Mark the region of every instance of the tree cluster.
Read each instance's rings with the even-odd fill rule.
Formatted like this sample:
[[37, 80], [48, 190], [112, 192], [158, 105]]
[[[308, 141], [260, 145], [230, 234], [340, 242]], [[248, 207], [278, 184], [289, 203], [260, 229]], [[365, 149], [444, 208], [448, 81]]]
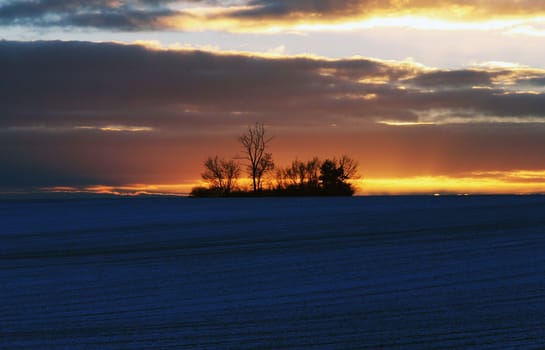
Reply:
[[291, 165], [285, 168], [278, 169], [276, 173], [276, 186], [275, 190], [278, 194], [295, 195], [352, 195], [355, 189], [346, 180], [357, 178], [357, 162], [345, 155], [337, 159], [327, 159], [322, 161], [317, 157], [305, 162], [297, 160], [292, 161]]
[[[307, 161], [294, 160], [290, 165], [284, 168], [275, 166], [271, 153], [267, 152], [267, 146], [272, 138], [267, 138], [264, 126], [260, 122], [252, 126], [238, 139], [243, 151], [242, 155], [229, 160], [216, 156], [207, 158], [204, 162], [204, 172], [200, 175], [208, 183], [208, 187], [195, 187], [190, 194], [197, 197], [216, 196], [302, 196], [353, 195], [355, 190], [348, 180], [357, 178], [357, 172], [358, 162], [345, 155], [339, 158], [320, 160], [317, 156]], [[238, 188], [237, 181], [243, 168], [236, 160], [245, 160], [246, 171], [252, 182], [252, 191], [245, 191]], [[272, 178], [271, 184], [265, 189], [263, 185], [266, 175]]]

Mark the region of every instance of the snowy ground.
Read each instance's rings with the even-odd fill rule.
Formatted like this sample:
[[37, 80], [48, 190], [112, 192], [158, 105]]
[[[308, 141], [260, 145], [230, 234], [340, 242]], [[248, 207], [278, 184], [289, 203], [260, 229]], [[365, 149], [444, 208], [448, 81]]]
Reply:
[[541, 349], [545, 347], [545, 197], [469, 197], [397, 197], [218, 199], [80, 199], [0, 201], [0, 349], [400, 349]]

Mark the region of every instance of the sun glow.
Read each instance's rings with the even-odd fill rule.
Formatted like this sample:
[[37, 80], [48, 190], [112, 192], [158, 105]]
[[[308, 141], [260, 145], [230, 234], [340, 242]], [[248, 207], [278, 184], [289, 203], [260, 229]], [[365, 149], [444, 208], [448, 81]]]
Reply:
[[457, 21], [440, 18], [433, 18], [432, 16], [416, 15], [406, 15], [408, 16], [386, 17], [379, 17], [356, 20], [351, 20], [340, 23], [317, 23], [299, 24], [294, 26], [295, 31], [351, 31], [363, 29], [382, 28], [407, 28], [425, 30], [498, 30], [507, 28], [511, 28], [524, 23], [524, 20], [516, 19], [491, 20], [485, 21]]
[[353, 182], [359, 189], [358, 194], [366, 195], [399, 194], [506, 194], [534, 194], [538, 193], [545, 194], [545, 171], [523, 171], [501, 172], [476, 172], [461, 177], [439, 176], [420, 176], [401, 178], [368, 178], [361, 180], [356, 180]]
[[400, 4], [397, 9], [383, 9], [377, 8], [352, 15], [345, 13], [329, 16], [311, 13], [305, 14], [295, 12], [284, 17], [239, 16], [235, 13], [254, 10], [252, 6], [232, 6], [227, 8], [215, 6], [194, 8], [187, 9], [181, 13], [160, 19], [161, 27], [194, 31], [207, 31], [212, 30], [227, 31], [235, 33], [256, 33], [273, 34], [285, 32], [297, 33], [314, 32], [334, 32], [353, 31], [380, 28], [405, 28], [421, 30], [434, 30], [451, 31], [455, 30], [470, 31], [502, 31], [510, 35], [521, 35], [543, 36], [543, 31], [540, 26], [545, 18], [540, 13], [532, 14], [523, 14], [507, 16], [492, 13], [487, 15], [479, 14], [473, 6], [444, 6], [433, 8], [408, 8]]

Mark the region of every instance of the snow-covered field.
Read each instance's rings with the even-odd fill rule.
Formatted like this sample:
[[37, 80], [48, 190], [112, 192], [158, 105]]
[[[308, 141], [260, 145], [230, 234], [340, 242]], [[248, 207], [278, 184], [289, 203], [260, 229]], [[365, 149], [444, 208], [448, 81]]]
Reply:
[[0, 349], [393, 349], [541, 349], [545, 347], [545, 196], [468, 197], [396, 197], [232, 199], [136, 198], [31, 200], [0, 200]]

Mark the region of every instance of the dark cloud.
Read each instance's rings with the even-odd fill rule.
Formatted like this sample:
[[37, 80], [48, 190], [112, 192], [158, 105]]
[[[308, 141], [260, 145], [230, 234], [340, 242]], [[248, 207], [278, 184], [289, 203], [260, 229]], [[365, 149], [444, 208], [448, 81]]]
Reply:
[[[296, 16], [312, 14], [324, 17], [328, 17], [343, 14], [358, 14], [365, 10], [368, 11], [375, 7], [382, 7], [378, 3], [366, 0], [365, 1], [359, 0], [334, 1], [330, 0], [302, 0], [298, 1], [282, 0], [252, 0], [248, 2], [249, 7], [239, 10], [233, 11], [232, 17], [263, 17], [274, 18]], [[389, 1], [384, 2], [389, 4]]]
[[427, 73], [423, 73], [412, 79], [407, 80], [408, 83], [423, 87], [446, 87], [455, 88], [490, 85], [493, 79], [501, 74], [501, 72], [493, 72], [473, 70], [459, 70], [455, 71], [438, 71]]
[[531, 86], [544, 87], [545, 87], [545, 77], [535, 77], [533, 78], [525, 78], [519, 79], [518, 78], [517, 83], [522, 85], [527, 84]]
[[[95, 44], [78, 42], [66, 43], [60, 42], [6, 43], [0, 46], [0, 65], [5, 84], [0, 88], [2, 108], [8, 115], [0, 122], [5, 125], [12, 121], [33, 123], [36, 117], [43, 117], [44, 112], [56, 121], [77, 120], [82, 124], [90, 117], [107, 121], [132, 122], [135, 115], [149, 115], [156, 111], [160, 119], [161, 115], [174, 116], [182, 114], [184, 109], [208, 114], [240, 111], [261, 113], [265, 111], [272, 112], [284, 112], [285, 108], [302, 111], [320, 101], [343, 101], [342, 95], [349, 93], [364, 94], [371, 93], [381, 87], [360, 84], [348, 77], [381, 77], [400, 74], [398, 69], [372, 60], [322, 61], [304, 58], [286, 59], [271, 59], [238, 55], [223, 55], [194, 51], [173, 52], [151, 51], [139, 46], [127, 46], [112, 44]], [[352, 101], [351, 105], [363, 106], [362, 102]]]
[[540, 13], [545, 12], [545, 6], [541, 1], [523, 0], [513, 0], [486, 2], [475, 0], [407, 0], [403, 1], [387, 0], [380, 1], [366, 0], [347, 0], [343, 1], [327, 0], [250, 0], [248, 3], [249, 7], [233, 11], [230, 16], [242, 18], [281, 19], [296, 18], [317, 21], [325, 19], [341, 19], [347, 17], [363, 17], [374, 14], [389, 13], [408, 14], [420, 11], [432, 11], [435, 15], [440, 14], [445, 17], [452, 16], [457, 17], [453, 13], [449, 13], [449, 8], [456, 7], [464, 7], [468, 12], [464, 16], [470, 18], [488, 18], [509, 15], [520, 15]]
[[[226, 149], [224, 156], [233, 156], [237, 151], [236, 137], [246, 125], [261, 120], [280, 133], [275, 154], [279, 159], [310, 154], [332, 155], [347, 151], [368, 164], [367, 172], [404, 169], [407, 173], [453, 171], [545, 168], [545, 123], [545, 93], [522, 93], [515, 81], [523, 81], [528, 74], [514, 70], [491, 71], [485, 70], [430, 71], [414, 65], [363, 59], [327, 60], [301, 57], [270, 58], [240, 54], [225, 54], [197, 51], [156, 51], [133, 45], [78, 42], [1, 42], [0, 49], [0, 161], [3, 165], [0, 187], [101, 184], [121, 184], [131, 182], [185, 181], [198, 178], [202, 157]], [[434, 122], [435, 126], [392, 127], [380, 123], [391, 122]], [[532, 76], [536, 84], [545, 74], [533, 70]]]
[[169, 9], [166, 5], [177, 1], [167, 0], [140, 0], [132, 1], [122, 0], [118, 1], [106, 0], [91, 0], [87, 1], [79, 0], [38, 0], [34, 1], [12, 1], [0, 6], [0, 24], [7, 25], [62, 26], [90, 27], [123, 30], [141, 30], [161, 28], [160, 20], [175, 14], [181, 16], [187, 14]]

